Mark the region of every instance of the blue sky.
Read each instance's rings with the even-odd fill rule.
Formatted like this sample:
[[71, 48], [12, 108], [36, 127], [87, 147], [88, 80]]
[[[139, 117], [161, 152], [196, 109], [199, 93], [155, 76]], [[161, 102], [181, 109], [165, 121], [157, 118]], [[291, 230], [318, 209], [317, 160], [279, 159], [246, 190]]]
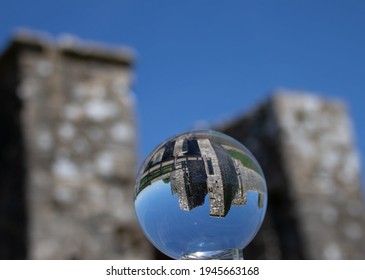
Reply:
[[253, 0], [159, 0], [54, 1], [36, 0], [32, 1], [10, 0], [0, 0], [0, 47], [3, 48], [16, 27], [24, 27], [45, 31], [55, 36], [68, 32], [84, 39], [115, 45], [125, 45], [134, 49], [137, 54], [134, 91], [137, 98], [137, 109], [139, 128], [140, 156], [144, 157], [156, 145], [167, 137], [193, 127], [196, 122], [203, 120], [214, 123], [241, 113], [264, 100], [272, 90], [280, 88], [311, 91], [323, 96], [341, 99], [346, 102], [354, 122], [356, 140], [363, 162], [365, 151], [364, 110], [365, 76], [365, 1], [344, 0], [340, 1], [308, 0], [304, 1], [282, 0], [271, 1]]

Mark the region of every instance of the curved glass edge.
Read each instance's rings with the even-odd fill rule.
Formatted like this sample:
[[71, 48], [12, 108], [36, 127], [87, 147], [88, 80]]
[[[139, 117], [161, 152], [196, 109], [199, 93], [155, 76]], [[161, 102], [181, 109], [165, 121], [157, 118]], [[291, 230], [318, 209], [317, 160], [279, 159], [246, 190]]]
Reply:
[[229, 249], [225, 250], [210, 251], [200, 252], [196, 252], [184, 255], [179, 259], [184, 260], [243, 260], [243, 253], [241, 249]]

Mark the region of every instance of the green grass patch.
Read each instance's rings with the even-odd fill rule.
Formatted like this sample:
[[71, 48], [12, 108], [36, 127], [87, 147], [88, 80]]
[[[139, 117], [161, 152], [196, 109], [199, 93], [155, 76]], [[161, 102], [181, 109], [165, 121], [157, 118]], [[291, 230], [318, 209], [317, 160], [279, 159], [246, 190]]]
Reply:
[[162, 167], [161, 169], [159, 168], [148, 174], [143, 178], [142, 179], [140, 185], [140, 189], [144, 189], [147, 185], [149, 185], [151, 181], [152, 181], [158, 177], [170, 172], [173, 170], [173, 164], [172, 164]]
[[235, 150], [230, 150], [228, 149], [227, 151], [230, 156], [236, 159], [241, 162], [243, 166], [252, 170], [253, 170], [259, 174], [261, 174], [261, 172], [254, 161], [247, 155], [242, 153]]

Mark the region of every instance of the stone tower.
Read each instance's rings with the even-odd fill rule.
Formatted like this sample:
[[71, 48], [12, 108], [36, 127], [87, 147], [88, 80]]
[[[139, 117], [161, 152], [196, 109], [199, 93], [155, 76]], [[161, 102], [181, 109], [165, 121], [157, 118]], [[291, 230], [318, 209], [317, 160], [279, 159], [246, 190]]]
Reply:
[[[119, 50], [80, 41], [67, 37], [57, 40], [32, 33], [21, 33], [15, 36], [0, 57], [0, 259], [134, 259], [167, 258], [150, 247], [135, 220], [132, 201], [136, 160], [136, 127], [134, 117], [133, 96], [131, 92], [133, 57], [126, 49]], [[267, 215], [259, 233], [244, 253], [245, 259], [365, 259], [365, 223], [360, 181], [360, 168], [352, 134], [351, 121], [342, 103], [322, 99], [306, 93], [277, 92], [265, 103], [248, 113], [216, 128], [240, 141], [252, 151], [262, 166], [268, 183], [269, 199]]]
[[365, 259], [365, 244], [363, 240], [365, 233], [365, 215], [360, 180], [360, 164], [354, 144], [352, 128], [346, 109], [342, 103], [327, 100], [305, 93], [282, 91], [276, 93], [265, 103], [245, 116], [239, 117], [219, 128], [223, 132], [237, 139], [250, 149], [259, 161], [264, 171], [268, 185], [269, 199], [267, 214], [261, 230], [244, 254], [247, 259]]
[[29, 33], [20, 33], [15, 36], [0, 58], [0, 221], [0, 258], [11, 259], [129, 259], [148, 258], [152, 252], [137, 225], [133, 212], [132, 199], [136, 161], [136, 128], [134, 116], [133, 97], [131, 91], [133, 55], [126, 50], [118, 50], [79, 41], [69, 37], [53, 40], [46, 36]]

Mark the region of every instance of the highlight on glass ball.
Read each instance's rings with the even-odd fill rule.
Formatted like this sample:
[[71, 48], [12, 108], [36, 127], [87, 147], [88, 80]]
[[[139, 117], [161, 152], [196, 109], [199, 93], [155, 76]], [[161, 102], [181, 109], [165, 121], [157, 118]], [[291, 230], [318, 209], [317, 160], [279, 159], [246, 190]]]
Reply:
[[188, 132], [172, 137], [155, 148], [143, 163], [138, 173], [135, 191], [135, 209], [138, 220], [145, 234], [152, 244], [162, 252], [174, 259], [243, 259], [242, 250], [254, 237], [262, 224], [265, 215], [267, 202], [267, 190], [264, 175], [257, 161], [248, 149], [234, 139], [224, 134], [209, 130]]

